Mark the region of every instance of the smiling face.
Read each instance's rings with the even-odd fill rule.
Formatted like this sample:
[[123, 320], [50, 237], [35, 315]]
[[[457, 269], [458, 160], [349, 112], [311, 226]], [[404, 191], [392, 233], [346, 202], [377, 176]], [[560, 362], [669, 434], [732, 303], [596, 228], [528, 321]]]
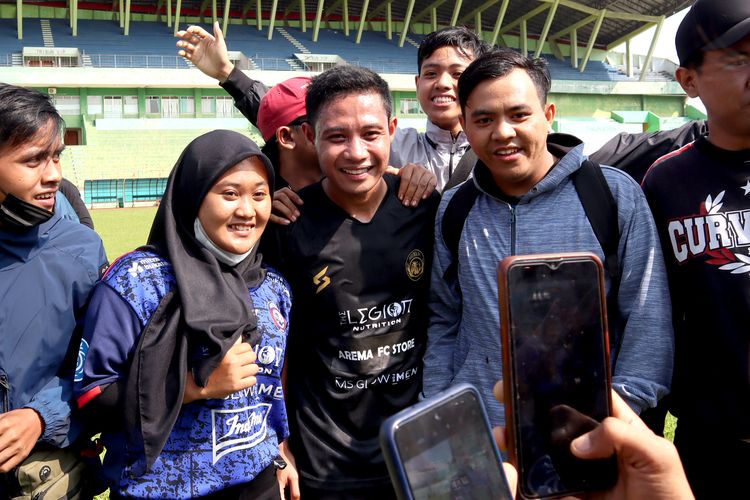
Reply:
[[455, 137], [461, 130], [459, 119], [461, 112], [458, 100], [458, 79], [466, 68], [472, 61], [472, 57], [467, 57], [454, 46], [445, 46], [436, 50], [428, 57], [423, 60], [420, 73], [416, 78], [417, 97], [423, 110], [428, 116], [429, 120], [442, 129], [450, 131]]
[[24, 201], [35, 205], [49, 211], [53, 211], [55, 203], [55, 198], [61, 178], [60, 154], [64, 148], [58, 130], [51, 120], [27, 141], [15, 146], [3, 148], [0, 152], [0, 204], [4, 201], [7, 195], [11, 194]]
[[331, 199], [342, 207], [353, 201], [363, 202], [382, 189], [382, 176], [388, 164], [391, 140], [396, 128], [395, 118], [389, 120], [381, 96], [374, 92], [349, 94], [333, 100], [319, 111], [314, 131], [308, 123], [304, 125], [308, 137], [314, 140], [321, 169], [325, 177], [324, 188]]
[[472, 148], [490, 170], [496, 183], [504, 193], [513, 196], [523, 195], [544, 177], [556, 160], [546, 147], [546, 139], [555, 114], [554, 104], [543, 104], [531, 79], [523, 69], [515, 69], [503, 77], [485, 80], [478, 84], [468, 97], [465, 109], [465, 118], [462, 123]]
[[205, 196], [198, 212], [198, 218], [206, 233], [213, 243], [223, 250], [237, 255], [246, 253], [256, 244], [263, 232], [269, 219], [272, 206], [272, 197], [265, 168], [257, 157], [251, 157], [240, 162], [222, 175]]
[[709, 125], [709, 140], [717, 146], [731, 150], [750, 149], [750, 35], [727, 49], [705, 51], [701, 68], [678, 68], [675, 76], [690, 97], [700, 97], [707, 110]]

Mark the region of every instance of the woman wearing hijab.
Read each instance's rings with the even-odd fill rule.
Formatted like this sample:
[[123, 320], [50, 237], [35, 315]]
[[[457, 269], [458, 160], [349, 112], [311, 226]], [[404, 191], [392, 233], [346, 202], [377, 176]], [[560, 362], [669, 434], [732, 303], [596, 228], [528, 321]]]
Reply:
[[[233, 131], [215, 131], [199, 137], [187, 146], [171, 173], [146, 246], [120, 257], [95, 288], [85, 320], [76, 376], [77, 403], [92, 432], [101, 432], [105, 446], [104, 477], [114, 498], [280, 498], [275, 462], [279, 466], [280, 445], [289, 433], [281, 380], [291, 300], [287, 284], [277, 272], [263, 266], [256, 246], [270, 216], [274, 178], [271, 164], [252, 141]], [[279, 483], [291, 472], [280, 471]]]

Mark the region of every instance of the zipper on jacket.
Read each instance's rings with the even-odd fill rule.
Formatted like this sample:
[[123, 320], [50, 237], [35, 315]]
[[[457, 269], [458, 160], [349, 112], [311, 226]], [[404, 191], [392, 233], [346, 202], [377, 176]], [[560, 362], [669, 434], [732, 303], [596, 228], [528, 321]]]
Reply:
[[2, 408], [0, 408], [0, 413], [5, 413], [9, 411], [9, 397], [10, 387], [7, 376], [5, 373], [0, 372], [0, 390], [2, 393]]
[[515, 249], [516, 241], [516, 207], [509, 204], [510, 217], [511, 237], [511, 250], [510, 255], [515, 255], [516, 253]]

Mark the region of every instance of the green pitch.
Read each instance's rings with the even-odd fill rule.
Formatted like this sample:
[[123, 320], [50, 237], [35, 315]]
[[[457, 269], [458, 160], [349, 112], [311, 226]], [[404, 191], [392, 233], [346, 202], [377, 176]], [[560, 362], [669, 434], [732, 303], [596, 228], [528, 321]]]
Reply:
[[90, 210], [97, 233], [101, 236], [109, 261], [112, 262], [121, 255], [145, 244], [156, 212], [157, 207], [147, 207], [143, 208], [111, 209], [102, 209]]

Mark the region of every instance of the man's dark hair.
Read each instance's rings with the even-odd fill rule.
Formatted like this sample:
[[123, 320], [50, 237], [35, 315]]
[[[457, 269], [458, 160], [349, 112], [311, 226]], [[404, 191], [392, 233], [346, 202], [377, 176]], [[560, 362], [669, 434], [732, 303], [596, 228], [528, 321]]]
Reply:
[[421, 68], [424, 60], [428, 58], [437, 50], [443, 47], [455, 47], [461, 55], [471, 60], [475, 59], [492, 49], [491, 45], [484, 41], [474, 32], [465, 27], [448, 27], [433, 32], [426, 36], [420, 44], [418, 51], [418, 72], [421, 72]]
[[338, 65], [314, 77], [307, 90], [306, 103], [306, 114], [309, 122], [315, 129], [321, 110], [333, 100], [353, 94], [363, 94], [374, 93], [381, 96], [388, 120], [392, 115], [392, 103], [388, 84], [377, 73], [365, 68], [348, 65]]
[[464, 71], [459, 79], [458, 85], [459, 89], [458, 94], [460, 105], [463, 112], [471, 92], [483, 81], [505, 77], [517, 68], [523, 70], [528, 74], [535, 86], [541, 103], [546, 104], [551, 85], [551, 77], [545, 60], [540, 58], [532, 58], [525, 56], [514, 50], [505, 48], [499, 48], [483, 55], [473, 61]]
[[62, 118], [47, 95], [36, 91], [8, 84], [0, 83], [0, 150], [8, 147], [13, 148], [29, 140], [41, 129], [45, 128], [51, 120], [53, 126], [53, 133], [58, 136], [65, 125]]

